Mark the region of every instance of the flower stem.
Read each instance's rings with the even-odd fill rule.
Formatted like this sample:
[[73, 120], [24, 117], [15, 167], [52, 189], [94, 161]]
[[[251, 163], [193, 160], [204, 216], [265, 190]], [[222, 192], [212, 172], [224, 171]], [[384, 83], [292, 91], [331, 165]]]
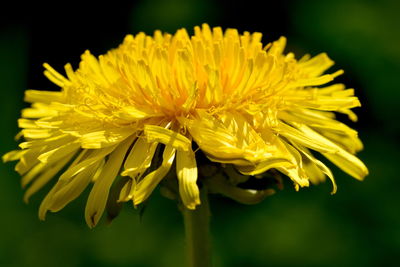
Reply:
[[200, 191], [201, 205], [197, 206], [195, 210], [190, 210], [185, 207], [182, 208], [182, 211], [184, 220], [186, 240], [187, 252], [189, 262], [188, 266], [193, 267], [211, 267], [211, 256], [209, 228], [210, 210], [209, 212], [208, 194], [206, 189], [203, 185], [203, 187]]

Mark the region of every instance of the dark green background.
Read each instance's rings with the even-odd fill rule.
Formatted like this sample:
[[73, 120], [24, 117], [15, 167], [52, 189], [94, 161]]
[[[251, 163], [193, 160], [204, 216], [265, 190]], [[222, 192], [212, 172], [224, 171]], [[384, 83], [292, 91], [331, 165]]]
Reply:
[[[189, 28], [207, 21], [212, 26], [232, 27], [243, 30], [263, 32], [265, 43], [284, 35], [288, 38], [288, 51], [294, 51], [298, 57], [306, 53], [315, 54], [326, 51], [337, 63], [331, 70], [342, 68], [347, 72], [337, 80], [355, 88], [364, 106], [355, 110], [361, 121], [351, 125], [359, 131], [366, 149], [358, 155], [369, 168], [371, 173], [364, 182], [359, 182], [334, 168], [339, 189], [336, 195], [330, 196], [331, 185], [327, 183], [296, 192], [288, 182], [283, 191], [255, 206], [244, 206], [218, 196], [211, 199], [213, 248], [215, 266], [397, 266], [400, 249], [399, 177], [395, 170], [399, 160], [399, 128], [400, 26], [399, 1], [359, 1], [355, 0], [315, 1], [264, 1], [265, 7], [253, 0], [239, 2], [203, 0], [135, 1], [134, 2], [110, 1], [107, 5], [60, 2], [54, 5], [33, 4], [26, 6], [19, 4], [3, 9], [0, 27], [0, 112], [1, 116], [0, 155], [15, 148], [18, 144], [12, 139], [17, 132], [16, 121], [23, 104], [23, 91], [28, 88], [56, 91], [56, 87], [44, 78], [41, 64], [46, 61], [60, 71], [65, 63], [70, 62], [76, 67], [81, 53], [88, 48], [97, 56], [120, 43], [125, 34], [141, 31], [151, 34], [156, 28], [172, 32], [181, 27]], [[85, 225], [83, 215], [87, 193], [57, 214], [50, 214], [44, 223], [37, 219], [38, 206], [48, 188], [33, 197], [28, 206], [23, 203], [19, 177], [13, 170], [14, 164], [0, 164], [0, 266], [185, 266], [183, 227], [180, 214], [172, 201], [162, 198], [158, 191], [153, 194], [142, 217], [131, 207], [126, 207], [120, 216], [109, 226], [103, 222], [92, 231]]]

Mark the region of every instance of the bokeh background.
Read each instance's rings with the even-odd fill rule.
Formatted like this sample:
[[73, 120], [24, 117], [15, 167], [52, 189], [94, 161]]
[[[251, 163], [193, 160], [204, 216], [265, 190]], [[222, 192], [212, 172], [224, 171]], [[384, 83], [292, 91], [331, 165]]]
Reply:
[[[299, 57], [306, 53], [314, 55], [326, 51], [337, 63], [331, 70], [342, 68], [347, 72], [337, 80], [354, 87], [364, 106], [355, 110], [360, 118], [359, 122], [351, 125], [356, 128], [365, 144], [365, 150], [358, 155], [367, 164], [371, 173], [364, 182], [359, 182], [334, 168], [339, 189], [336, 195], [330, 196], [331, 185], [327, 183], [296, 192], [289, 182], [285, 182], [285, 189], [256, 206], [246, 206], [218, 196], [211, 197], [213, 249], [215, 266], [398, 266], [400, 251], [399, 175], [395, 170], [399, 163], [400, 111], [399, 105], [400, 49], [400, 1], [346, 0], [322, 1], [262, 1], [264, 5], [255, 0], [237, 1], [188, 0], [120, 1], [115, 0], [104, 4], [57, 2], [51, 5], [38, 3], [25, 5], [16, 1], [8, 7], [3, 6], [0, 21], [0, 114], [1, 118], [0, 155], [17, 147], [14, 137], [18, 130], [16, 123], [21, 108], [27, 105], [23, 101], [23, 92], [26, 88], [52, 90], [58, 89], [42, 75], [42, 63], [46, 61], [61, 72], [65, 63], [70, 62], [77, 68], [80, 55], [87, 49], [98, 55], [119, 44], [127, 33], [145, 32], [151, 34], [156, 28], [172, 33], [181, 26], [190, 29], [206, 21], [212, 26], [233, 27], [243, 31], [262, 31], [264, 44], [283, 35], [289, 38], [287, 51], [293, 51]], [[183, 227], [180, 214], [173, 202], [165, 199], [157, 191], [147, 204], [143, 214], [131, 207], [125, 207], [121, 215], [110, 225], [102, 223], [92, 231], [85, 225], [83, 215], [87, 193], [57, 214], [50, 214], [45, 222], [38, 221], [37, 210], [40, 202], [48, 188], [33, 197], [29, 205], [23, 203], [19, 176], [13, 171], [14, 163], [0, 164], [0, 266], [185, 266]]]

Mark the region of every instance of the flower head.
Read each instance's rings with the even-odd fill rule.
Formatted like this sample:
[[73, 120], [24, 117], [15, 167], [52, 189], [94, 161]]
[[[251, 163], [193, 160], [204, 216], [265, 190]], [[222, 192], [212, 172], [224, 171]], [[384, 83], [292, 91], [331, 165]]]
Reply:
[[157, 30], [152, 37], [139, 32], [136, 36], [128, 35], [119, 47], [97, 58], [86, 51], [76, 72], [69, 63], [65, 67], [66, 76], [59, 74], [46, 63], [44, 75], [61, 88], [59, 92], [27, 90], [24, 99], [33, 105], [23, 110], [18, 123], [25, 141], [20, 144], [21, 150], [12, 151], [3, 156], [4, 161], [19, 160], [15, 170], [22, 175], [22, 186], [29, 186], [25, 194], [25, 201], [56, 176], [56, 182], [41, 204], [39, 215], [43, 220], [47, 211], [57, 211], [79, 196], [89, 184], [93, 183], [86, 207], [86, 220], [90, 227], [96, 224], [105, 209], [110, 190], [118, 175], [126, 177], [118, 188], [119, 202], [132, 201], [136, 205], [145, 201], [174, 165], [182, 203], [191, 210], [199, 205], [198, 172], [195, 154], [201, 151], [212, 162], [226, 166], [226, 173], [246, 177], [259, 175], [273, 169], [290, 177], [296, 188], [308, 186], [310, 181], [316, 183], [329, 177], [336, 188], [332, 172], [310, 152], [317, 151], [353, 177], [361, 180], [368, 173], [367, 168], [354, 154], [362, 148], [357, 132], [335, 119], [335, 112], [347, 114], [352, 121], [358, 119], [350, 109], [361, 105], [352, 88], [347, 90], [343, 84], [325, 85], [344, 72], [340, 70], [330, 74], [323, 74], [333, 63], [324, 52], [314, 57], [306, 56], [297, 61], [293, 53], [283, 54], [286, 41], [284, 37], [263, 47], [260, 33], [239, 33], [234, 29], [228, 29], [224, 32], [218, 27], [211, 29], [205, 23], [201, 28], [196, 26], [194, 36], [189, 36], [185, 29], [178, 30], [175, 35], [163, 34]]

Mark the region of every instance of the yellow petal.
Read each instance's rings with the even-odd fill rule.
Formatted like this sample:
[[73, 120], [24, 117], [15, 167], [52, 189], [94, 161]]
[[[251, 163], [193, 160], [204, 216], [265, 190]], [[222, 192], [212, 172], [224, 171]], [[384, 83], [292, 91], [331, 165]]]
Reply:
[[126, 153], [130, 146], [132, 142], [132, 138], [128, 138], [128, 139], [122, 142], [110, 155], [100, 175], [97, 179], [89, 195], [85, 211], [85, 218], [88, 225], [91, 228], [95, 226], [99, 220], [105, 208], [107, 201], [109, 193], [110, 188], [114, 180], [120, 169]]
[[62, 92], [48, 91], [30, 90], [26, 90], [25, 92], [25, 96], [24, 101], [32, 103], [37, 102], [39, 102], [49, 104], [52, 102], [61, 102], [64, 100], [64, 96]]
[[356, 122], [358, 121], [358, 117], [356, 113], [347, 108], [343, 108], [345, 109], [340, 109], [336, 111], [340, 113], [346, 114], [351, 121]]
[[[48, 210], [55, 212], [60, 210], [80, 195], [90, 182], [93, 174], [96, 170], [100, 163], [87, 168], [76, 176], [72, 177], [69, 181], [63, 180], [59, 180], [53, 188], [49, 192], [46, 196], [41, 203], [39, 210], [39, 216], [40, 220], [45, 220], [46, 214]], [[87, 153], [85, 151], [78, 156], [78, 158]], [[70, 164], [73, 165], [74, 163]]]
[[326, 179], [326, 175], [311, 161], [308, 158], [304, 157], [303, 158], [303, 167], [308, 177], [308, 178], [312, 184], [318, 184], [325, 181]]
[[[292, 102], [296, 105], [304, 108], [308, 108], [329, 111], [336, 111], [340, 112], [343, 110], [347, 109], [361, 106], [360, 102], [357, 97], [338, 97], [324, 96], [312, 97], [312, 92], [310, 92], [309, 95], [291, 97], [285, 97], [285, 100]], [[296, 92], [294, 95], [298, 94]]]
[[355, 136], [350, 135], [346, 135], [333, 132], [324, 130], [321, 130], [320, 133], [327, 138], [343, 148], [352, 154], [354, 154], [359, 151], [363, 150], [363, 144], [356, 134]]
[[164, 144], [167, 146], [171, 146], [179, 150], [181, 150], [188, 151], [191, 146], [191, 141], [186, 137], [182, 135], [177, 132], [167, 129], [166, 128], [154, 125], [145, 125], [144, 130], [144, 135], [150, 143], [152, 142], [156, 142]]
[[54, 130], [52, 129], [23, 129], [21, 132], [26, 139], [43, 139], [51, 137]]
[[[305, 174], [301, 173], [305, 171], [303, 170], [293, 166], [285, 167], [287, 166], [282, 166], [277, 168], [276, 169], [290, 178], [295, 182], [295, 184], [296, 188], [303, 187], [308, 187], [309, 185], [308, 177]], [[298, 189], [295, 190], [298, 191]]]
[[50, 164], [54, 162], [59, 160], [67, 154], [70, 154], [75, 152], [79, 149], [80, 145], [78, 142], [73, 142], [64, 145], [58, 148], [54, 149], [42, 154], [38, 157], [39, 161], [46, 164]]
[[293, 166], [295, 160], [284, 144], [279, 137], [276, 136], [269, 128], [264, 128], [259, 130], [262, 138], [267, 145], [268, 151], [271, 155], [267, 157], [262, 161], [256, 164], [245, 166], [237, 166], [237, 168], [242, 174], [247, 175], [255, 175], [260, 174], [269, 170], [270, 169], [284, 166], [287, 167]]
[[124, 171], [120, 174], [123, 176], [129, 176], [133, 178], [139, 173], [143, 173], [146, 169], [150, 167], [153, 157], [157, 147], [158, 143], [150, 143], [144, 138], [138, 138], [131, 150], [125, 162], [124, 167]]
[[43, 65], [46, 69], [44, 72], [45, 76], [51, 81], [57, 85], [61, 87], [62, 87], [65, 85], [71, 84], [70, 83], [65, 77], [60, 74], [55, 70], [47, 63], [44, 63]]
[[318, 131], [322, 135], [333, 141], [337, 144], [339, 144], [344, 148], [350, 152], [354, 153], [361, 150], [363, 147], [362, 143], [357, 136], [357, 132], [346, 125], [335, 120], [327, 117], [320, 113], [311, 110], [303, 109], [294, 109], [293, 112], [281, 112], [279, 116], [282, 120], [304, 124]]
[[47, 167], [48, 167], [48, 165], [40, 162], [33, 167], [22, 177], [21, 181], [21, 185], [23, 188], [25, 187], [31, 182]]
[[205, 113], [201, 113], [198, 117], [192, 120], [185, 120], [184, 123], [187, 127], [190, 133], [193, 138], [203, 151], [210, 154], [215, 158], [222, 158], [226, 160], [233, 158], [239, 158], [243, 157], [243, 151], [236, 147], [237, 139], [236, 135], [234, 135], [227, 130], [222, 123], [212, 116]]
[[328, 176], [332, 183], [332, 187], [333, 186], [331, 194], [335, 194], [337, 190], [337, 187], [336, 182], [331, 171], [325, 164], [318, 160], [312, 155], [308, 149], [303, 147], [299, 145], [293, 144], [310, 162], [311, 163], [317, 167], [321, 172], [327, 176]]
[[6, 162], [18, 160], [26, 153], [26, 151], [20, 150], [13, 150], [3, 155], [2, 158], [3, 162]]
[[30, 197], [39, 190], [46, 184], [71, 160], [71, 158], [75, 155], [72, 153], [60, 158], [54, 165], [49, 167], [45, 170], [43, 172], [40, 176], [36, 178], [27, 190], [24, 195], [24, 202], [28, 202]]
[[336, 73], [322, 75], [322, 76], [306, 78], [300, 79], [293, 82], [288, 86], [292, 87], [304, 87], [317, 86], [325, 84], [331, 81], [338, 76], [343, 74], [344, 72], [343, 70], [339, 70], [335, 72]]
[[198, 111], [197, 116], [192, 119], [181, 119], [181, 123], [185, 125], [196, 142], [203, 151], [210, 155], [209, 158], [215, 161], [227, 163], [233, 163], [242, 161], [243, 163], [248, 162], [252, 164], [263, 161], [273, 154], [272, 147], [269, 147], [265, 142], [241, 114], [232, 112], [226, 112], [220, 115], [220, 118], [217, 118], [204, 111]]
[[21, 111], [21, 116], [24, 118], [32, 118], [34, 119], [39, 118], [56, 116], [58, 113], [57, 111], [53, 110], [46, 109], [32, 108], [26, 108]]
[[340, 150], [340, 152], [335, 154], [323, 153], [323, 155], [345, 172], [357, 179], [362, 181], [367, 174], [369, 173], [367, 168], [364, 163], [355, 156], [351, 154], [344, 150]]
[[326, 53], [322, 53], [318, 55], [305, 61], [299, 62], [299, 67], [301, 67], [302, 71], [306, 73], [311, 77], [316, 77], [320, 75], [333, 65], [334, 63], [327, 55]]
[[163, 160], [161, 166], [154, 171], [145, 176], [137, 185], [135, 194], [133, 199], [136, 206], [146, 200], [152, 192], [162, 179], [166, 176], [170, 169], [174, 160], [175, 156], [176, 149], [171, 146], [166, 146], [163, 153]]
[[305, 124], [313, 128], [325, 130], [347, 135], [352, 136], [357, 136], [357, 132], [346, 125], [334, 119], [330, 118], [326, 116], [320, 112], [317, 112], [313, 110], [301, 108], [303, 109], [299, 109], [295, 108], [289, 112], [279, 112], [279, 118], [285, 121], [296, 122]]
[[68, 143], [69, 143], [76, 139], [72, 136], [67, 134], [60, 134], [58, 135], [52, 136], [48, 138], [44, 139], [34, 140], [26, 142], [21, 143], [20, 142], [19, 147], [23, 149], [32, 148], [45, 148], [45, 147], [49, 150], [51, 150], [51, 148], [56, 148]]
[[135, 133], [135, 129], [131, 129], [127, 128], [128, 129], [121, 128], [123, 129], [110, 129], [99, 131], [92, 132], [82, 135], [80, 139], [81, 147], [87, 149], [96, 149], [103, 148], [119, 143], [130, 136]]
[[135, 194], [137, 182], [136, 183], [136, 179], [126, 178], [125, 177], [126, 181], [125, 183], [122, 187], [119, 194], [119, 198], [118, 198], [117, 202], [126, 202], [132, 200]]
[[106, 157], [106, 156], [112, 152], [113, 152], [116, 147], [117, 146], [111, 146], [103, 149], [93, 150], [89, 150], [89, 154], [81, 161], [75, 165], [71, 166], [60, 176], [59, 180], [62, 180], [67, 181], [67, 180], [83, 171], [90, 166], [100, 161]]
[[290, 167], [294, 165], [286, 159], [278, 158], [272, 158], [262, 162], [261, 162], [254, 166], [249, 165], [247, 166], [237, 166], [238, 171], [242, 174], [245, 175], [252, 175], [252, 176], [260, 174], [265, 172], [271, 169], [281, 167], [283, 166]]
[[51, 199], [48, 205], [48, 210], [55, 212], [59, 211], [63, 208], [69, 203], [78, 197], [84, 190], [89, 184], [100, 163], [92, 165], [74, 177], [69, 181], [65, 182], [60, 180], [55, 186], [57, 189]]
[[[279, 123], [279, 134], [287, 138], [304, 146], [320, 152], [325, 152], [334, 153], [338, 151], [337, 147], [334, 144], [332, 147], [331, 142], [326, 142], [319, 138], [315, 138], [317, 135], [310, 131], [306, 131], [305, 125], [296, 124], [297, 128], [292, 127], [284, 123]], [[304, 132], [298, 129], [299, 127], [305, 130]]]
[[38, 125], [37, 125], [35, 120], [32, 120], [21, 118], [19, 119], [18, 120], [18, 127], [21, 128], [39, 128]]
[[150, 110], [145, 110], [149, 108], [144, 107], [140, 109], [140, 110], [132, 106], [127, 106], [129, 107], [124, 107], [114, 115], [124, 120], [131, 121], [140, 120], [152, 117], [159, 116], [161, 115], [155, 113]]
[[41, 154], [43, 149], [41, 148], [35, 148], [31, 149], [23, 150], [25, 153], [22, 154], [19, 162], [16, 164], [15, 169], [20, 175], [24, 175], [26, 173], [33, 167], [40, 162], [38, 159], [39, 155]]
[[281, 141], [285, 146], [291, 156], [291, 162], [292, 164], [288, 166], [284, 165], [277, 167], [276, 169], [291, 178], [295, 183], [296, 188], [303, 187], [308, 187], [309, 185], [309, 179], [307, 175], [304, 170], [303, 165], [302, 158], [300, 154], [297, 149], [296, 149], [285, 141], [281, 139]]
[[269, 48], [268, 53], [272, 55], [279, 56], [282, 54], [285, 48], [287, 40], [285, 37], [281, 36], [278, 40], [273, 42], [271, 47]]
[[231, 158], [233, 157], [227, 158], [223, 158], [216, 157], [213, 155], [209, 154], [206, 152], [205, 154], [210, 161], [225, 164], [233, 164], [236, 166], [243, 166], [247, 167], [250, 166], [254, 166], [254, 163], [250, 161], [239, 157], [237, 158]]
[[195, 157], [195, 153], [191, 149], [188, 151], [177, 151], [176, 166], [177, 176], [179, 184], [179, 191], [184, 205], [189, 209], [195, 209], [196, 205], [200, 205], [199, 189], [196, 183], [197, 182], [198, 174], [197, 166]]
[[328, 146], [333, 148], [337, 151], [331, 152], [323, 152], [322, 154], [340, 168], [355, 178], [362, 181], [364, 177], [368, 174], [368, 170], [362, 161], [352, 154], [348, 152], [328, 139], [316, 132], [310, 128], [304, 125], [297, 125], [295, 126], [305, 134], [313, 138], [316, 142], [320, 142], [324, 143]]

